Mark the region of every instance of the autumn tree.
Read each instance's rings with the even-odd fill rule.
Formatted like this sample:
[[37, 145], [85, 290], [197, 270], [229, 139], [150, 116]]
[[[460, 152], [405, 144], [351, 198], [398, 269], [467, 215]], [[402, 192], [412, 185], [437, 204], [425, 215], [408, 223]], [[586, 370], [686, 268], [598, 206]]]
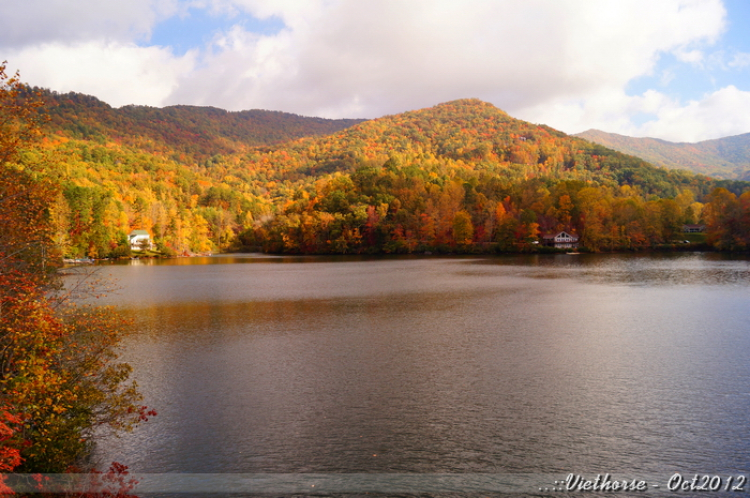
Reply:
[[8, 77], [3, 63], [0, 67], [0, 419], [0, 464], [4, 470], [20, 470], [26, 472], [62, 472], [81, 462], [92, 445], [94, 432], [106, 427], [115, 430], [127, 429], [154, 413], [139, 405], [140, 397], [133, 383], [128, 384], [129, 367], [116, 361], [115, 348], [121, 338], [123, 323], [120, 317], [107, 310], [73, 306], [56, 279], [57, 258], [52, 240], [54, 234], [48, 209], [60, 196], [59, 188], [41, 173], [18, 159], [33, 145], [33, 138], [39, 135], [38, 99], [14, 76]]
[[[51, 207], [55, 240], [69, 257], [124, 257], [129, 253], [124, 240], [131, 229], [149, 229], [156, 249], [163, 254], [203, 253], [245, 246], [276, 252], [315, 253], [339, 252], [354, 253], [444, 251], [505, 251], [536, 250], [535, 238], [565, 229], [581, 235], [581, 244], [594, 251], [646, 248], [669, 241], [680, 233], [682, 223], [701, 223], [704, 200], [717, 181], [682, 171], [658, 169], [640, 160], [549, 128], [514, 119], [493, 106], [471, 98], [365, 122], [348, 129], [271, 146], [268, 140], [246, 142], [247, 128], [223, 111], [198, 108], [163, 110], [133, 106], [116, 110], [90, 96], [46, 92], [44, 97], [55, 103], [48, 134], [38, 148], [24, 151], [18, 167], [40, 166], [63, 190]], [[469, 244], [454, 241], [454, 221], [461, 210], [469, 214], [474, 232]], [[739, 197], [747, 186], [741, 181], [720, 184]], [[718, 244], [725, 248], [736, 247], [742, 236]], [[508, 209], [504, 216], [496, 214], [499, 203]], [[660, 201], [675, 196], [676, 205]], [[260, 135], [268, 131], [257, 125]]]
[[738, 199], [736, 195], [724, 188], [717, 188], [710, 195], [704, 209], [704, 217], [707, 227], [707, 241], [719, 249], [728, 250], [745, 250], [749, 247], [750, 215], [750, 194], [746, 192]]
[[453, 238], [456, 244], [467, 245], [472, 243], [474, 233], [474, 229], [470, 215], [465, 211], [459, 211], [454, 215], [453, 222]]

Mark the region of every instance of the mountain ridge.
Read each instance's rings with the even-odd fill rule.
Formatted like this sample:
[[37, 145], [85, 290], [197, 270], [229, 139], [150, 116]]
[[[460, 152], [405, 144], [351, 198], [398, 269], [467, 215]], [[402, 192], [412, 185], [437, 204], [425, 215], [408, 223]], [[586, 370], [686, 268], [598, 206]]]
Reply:
[[673, 169], [684, 168], [698, 173], [725, 179], [750, 180], [750, 133], [696, 142], [674, 142], [648, 137], [640, 138], [605, 132], [600, 130], [592, 129], [573, 135], [643, 159], [656, 165]]
[[[116, 110], [92, 97], [68, 93], [51, 108], [47, 135], [38, 147], [22, 155], [26, 167], [39, 169], [60, 186], [60, 193], [50, 208], [57, 243], [68, 257], [118, 257], [131, 255], [126, 235], [135, 229], [148, 231], [163, 254], [206, 253], [242, 245], [275, 253], [341, 253], [438, 251], [479, 252], [529, 251], [542, 234], [564, 229], [578, 233], [589, 249], [616, 248], [640, 249], [673, 240], [683, 222], [697, 222], [711, 189], [725, 185], [735, 197], [749, 186], [738, 182], [721, 182], [685, 171], [657, 168], [639, 159], [548, 127], [516, 119], [491, 104], [475, 99], [457, 100], [422, 109], [360, 122], [323, 120], [320, 125], [336, 129], [329, 134], [310, 134], [312, 120], [295, 121], [286, 114], [266, 110], [259, 115], [272, 121], [267, 128], [247, 113], [183, 106], [165, 108], [127, 107]], [[262, 130], [256, 134], [249, 124], [236, 131], [239, 117]]]
[[[675, 182], [680, 184], [705, 183], [707, 179], [699, 175], [693, 178], [687, 170], [667, 170], [655, 167], [638, 157], [628, 155], [544, 125], [535, 124], [515, 118], [491, 104], [472, 97], [446, 102], [429, 107], [365, 121], [331, 135], [305, 138], [281, 145], [294, 153], [301, 169], [309, 168], [313, 174], [351, 171], [357, 161], [387, 162], [395, 153], [407, 155], [402, 160], [419, 161], [427, 155], [436, 159], [479, 163], [506, 178], [542, 177], [557, 181], [574, 178], [607, 183], [611, 185], [637, 185], [656, 195], [676, 195], [674, 188], [666, 188], [665, 183]], [[308, 156], [304, 150], [315, 143], [316, 153]], [[515, 173], [519, 168], [525, 170], [521, 176]]]
[[197, 159], [205, 159], [217, 154], [229, 154], [244, 151], [251, 147], [273, 145], [306, 136], [329, 134], [363, 121], [363, 119], [330, 119], [301, 116], [297, 114], [257, 109], [238, 111], [229, 111], [215, 107], [182, 105], [158, 107], [130, 105], [114, 108], [95, 97], [74, 92], [60, 93], [36, 89], [41, 93], [49, 119], [46, 129], [73, 138], [100, 140], [116, 139], [137, 145], [145, 145], [145, 141], [151, 141], [150, 148], [174, 149]]

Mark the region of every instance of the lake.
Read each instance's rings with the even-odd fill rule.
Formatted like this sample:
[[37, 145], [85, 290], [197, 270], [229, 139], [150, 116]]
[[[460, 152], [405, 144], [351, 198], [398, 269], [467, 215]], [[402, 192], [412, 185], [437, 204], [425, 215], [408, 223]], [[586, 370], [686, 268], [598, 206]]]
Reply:
[[123, 438], [100, 441], [97, 459], [122, 462], [154, 485], [145, 492], [207, 491], [287, 495], [352, 495], [370, 493], [449, 496], [477, 493], [561, 495], [553, 489], [571, 474], [592, 480], [603, 474], [647, 482], [651, 493], [667, 492], [671, 478], [690, 480], [697, 474], [733, 488], [750, 468], [750, 258], [708, 253], [638, 255], [541, 255], [537, 256], [365, 258], [234, 255], [102, 265], [121, 289], [105, 298], [134, 320], [134, 330], [123, 346], [123, 359], [131, 364], [146, 403], [160, 414]]

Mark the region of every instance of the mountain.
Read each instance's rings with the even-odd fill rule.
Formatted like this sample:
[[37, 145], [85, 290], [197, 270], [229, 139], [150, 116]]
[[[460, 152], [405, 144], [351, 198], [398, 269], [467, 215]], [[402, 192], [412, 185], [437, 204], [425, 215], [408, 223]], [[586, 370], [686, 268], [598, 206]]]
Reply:
[[246, 150], [250, 147], [276, 144], [307, 136], [330, 134], [363, 121], [362, 119], [341, 119], [335, 120], [312, 117], [305, 117], [277, 111], [255, 110], [232, 112], [217, 108], [179, 105], [162, 108], [134, 105], [114, 108], [94, 97], [73, 92], [64, 94], [36, 89], [41, 92], [50, 121], [47, 129], [67, 137], [94, 141], [117, 141], [151, 150], [176, 151], [194, 158], [203, 159], [218, 154], [228, 154]]
[[590, 130], [574, 135], [622, 152], [639, 157], [653, 164], [670, 168], [688, 169], [697, 173], [719, 178], [745, 180], [750, 180], [750, 133], [741, 135], [693, 143], [677, 143], [651, 138], [636, 138], [594, 130]]
[[[94, 98], [77, 94], [51, 95], [47, 108], [51, 117], [45, 137], [38, 146], [21, 155], [23, 166], [37, 170], [59, 185], [60, 193], [49, 208], [57, 243], [68, 257], [111, 257], [131, 254], [126, 236], [134, 229], [147, 230], [161, 253], [202, 253], [242, 246], [287, 253], [382, 253], [423, 251], [484, 252], [534, 250], [542, 234], [563, 230], [578, 234], [588, 249], [643, 248], [675, 240], [683, 223], [697, 223], [714, 187], [724, 186], [735, 199], [749, 184], [717, 180], [685, 171], [657, 168], [640, 159], [546, 127], [518, 120], [491, 105], [475, 99], [466, 99], [368, 121], [320, 120], [267, 111], [231, 113], [217, 109], [180, 106], [161, 109], [142, 107], [112, 108]], [[335, 128], [327, 134], [294, 138], [327, 127]]]
[[[353, 171], [357, 167], [367, 163], [384, 164], [390, 160], [402, 164], [418, 164], [423, 170], [436, 161], [452, 167], [459, 165], [465, 170], [490, 172], [508, 180], [543, 178], [553, 181], [570, 180], [594, 181], [612, 186], [625, 184], [642, 187], [649, 193], [661, 195], [676, 195], [678, 186], [691, 183], [696, 178], [677, 171], [667, 171], [653, 167], [644, 161], [563, 133], [546, 126], [537, 125], [513, 118], [494, 106], [476, 99], [462, 99], [428, 108], [364, 122], [328, 136], [306, 138], [284, 144], [264, 155], [250, 155], [254, 161], [266, 161], [276, 165], [275, 172], [279, 180], [298, 180], [304, 176]], [[278, 157], [282, 150], [284, 158]]]
[[[264, 154], [248, 155], [250, 168], [273, 163], [274, 184], [294, 185], [295, 189], [270, 219], [241, 233], [242, 242], [272, 252], [312, 253], [448, 251], [530, 251], [540, 235], [565, 229], [581, 234], [589, 249], [624, 247], [634, 249], [671, 241], [680, 234], [682, 224], [698, 222], [703, 203], [697, 202], [719, 184], [709, 178], [684, 171], [660, 169], [643, 161], [553, 129], [518, 120], [491, 105], [475, 99], [466, 99], [364, 122], [330, 136], [301, 139]], [[725, 182], [725, 186], [741, 191], [747, 184]]]

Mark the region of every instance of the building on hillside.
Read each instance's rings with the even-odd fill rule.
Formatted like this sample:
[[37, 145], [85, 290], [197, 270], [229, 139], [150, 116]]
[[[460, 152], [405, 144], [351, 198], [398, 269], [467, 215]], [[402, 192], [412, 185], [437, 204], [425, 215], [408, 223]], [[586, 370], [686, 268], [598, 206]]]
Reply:
[[706, 227], [705, 225], [689, 224], [685, 224], [682, 228], [683, 233], [702, 233], [704, 232]]
[[138, 251], [148, 249], [152, 249], [152, 242], [149, 233], [145, 230], [133, 230], [128, 236], [129, 241], [131, 250]]
[[555, 234], [551, 234], [543, 235], [542, 240], [543, 245], [564, 249], [573, 249], [578, 247], [579, 236], [564, 231], [562, 231]]

